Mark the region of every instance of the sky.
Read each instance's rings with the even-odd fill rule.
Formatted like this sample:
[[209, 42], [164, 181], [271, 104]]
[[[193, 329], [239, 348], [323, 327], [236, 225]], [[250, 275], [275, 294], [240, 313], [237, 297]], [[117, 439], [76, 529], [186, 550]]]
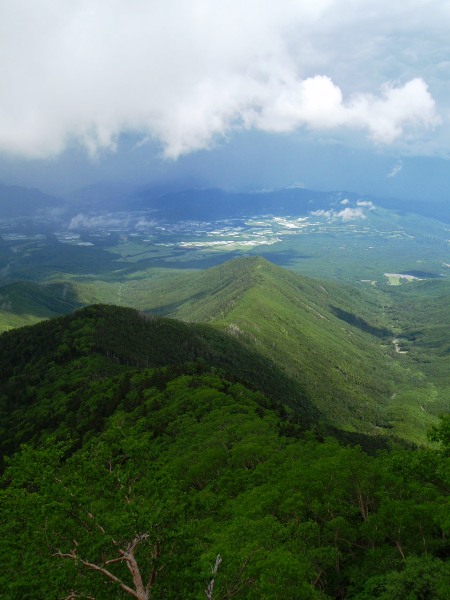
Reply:
[[98, 181], [126, 181], [140, 184], [181, 178], [227, 189], [268, 189], [293, 185], [317, 189], [346, 189], [363, 193], [446, 201], [450, 180], [450, 1], [441, 0], [263, 0], [0, 0], [0, 179], [3, 183], [35, 186], [52, 193], [64, 193]]

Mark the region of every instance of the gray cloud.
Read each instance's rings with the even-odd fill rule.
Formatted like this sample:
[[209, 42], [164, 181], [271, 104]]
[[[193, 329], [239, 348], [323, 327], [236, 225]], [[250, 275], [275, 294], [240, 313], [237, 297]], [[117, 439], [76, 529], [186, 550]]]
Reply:
[[[200, 149], [208, 148], [235, 129], [254, 129], [285, 134], [305, 127], [312, 131], [361, 131], [377, 144], [430, 145], [426, 132], [439, 124], [446, 113], [435, 99], [447, 97], [449, 63], [443, 59], [436, 65], [436, 56], [447, 33], [450, 20], [449, 2], [433, 0], [406, 0], [398, 7], [387, 1], [316, 0], [312, 2], [257, 0], [231, 0], [223, 4], [207, 0], [60, 0], [3, 0], [0, 6], [0, 150], [28, 157], [53, 157], [72, 144], [82, 144], [94, 157], [100, 150], [114, 150], [119, 135], [124, 132], [140, 133], [143, 144], [148, 139], [160, 141], [165, 156], [173, 158]], [[420, 31], [413, 45], [404, 42]]]

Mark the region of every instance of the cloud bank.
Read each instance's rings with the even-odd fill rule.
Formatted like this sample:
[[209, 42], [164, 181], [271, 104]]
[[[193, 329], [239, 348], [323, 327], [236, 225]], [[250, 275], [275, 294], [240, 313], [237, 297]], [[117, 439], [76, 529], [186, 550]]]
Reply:
[[358, 200], [355, 207], [348, 206], [349, 202], [349, 199], [344, 199], [339, 204], [347, 206], [343, 209], [339, 210], [332, 210], [334, 209], [327, 210], [319, 209], [321, 210], [311, 211], [310, 215], [325, 218], [330, 221], [334, 221], [339, 220], [343, 222], [348, 222], [358, 220], [363, 220], [367, 218], [367, 211], [372, 211], [376, 209], [375, 205], [370, 201]]
[[[349, 0], [320, 0], [300, 2], [291, 0], [230, 0], [224, 4], [206, 0], [38, 0], [3, 0], [0, 7], [0, 151], [42, 159], [60, 154], [68, 146], [81, 143], [93, 155], [104, 149], [114, 150], [121, 133], [132, 132], [139, 135], [143, 144], [148, 139], [160, 141], [164, 155], [171, 158], [209, 147], [234, 130], [256, 129], [277, 134], [288, 134], [305, 128], [311, 131], [361, 131], [377, 144], [391, 144], [398, 140], [417, 136], [441, 122], [436, 104], [423, 75], [428, 72], [410, 58], [387, 66], [381, 37], [386, 30], [392, 35], [392, 18], [402, 33], [411, 33], [424, 24], [420, 14], [434, 15], [432, 25], [437, 27], [448, 3], [406, 1], [400, 10], [383, 1], [362, 0], [357, 7]], [[354, 64], [344, 63], [353, 49]], [[342, 36], [354, 28], [353, 36]]]

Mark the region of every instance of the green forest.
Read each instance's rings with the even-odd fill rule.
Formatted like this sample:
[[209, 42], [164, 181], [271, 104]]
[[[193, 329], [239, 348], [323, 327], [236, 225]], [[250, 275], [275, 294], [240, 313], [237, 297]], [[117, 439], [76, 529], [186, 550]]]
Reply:
[[390, 436], [344, 431], [317, 407], [307, 385], [302, 387], [275, 363], [239, 338], [216, 327], [145, 315], [132, 309], [96, 305], [66, 316], [6, 332], [0, 338], [1, 383], [0, 387], [3, 466], [1, 484], [1, 597], [9, 599], [121, 598], [156, 599], [324, 599], [328, 598], [383, 599], [447, 599], [450, 586], [449, 551], [450, 417], [443, 417], [429, 430], [427, 443], [418, 446]]

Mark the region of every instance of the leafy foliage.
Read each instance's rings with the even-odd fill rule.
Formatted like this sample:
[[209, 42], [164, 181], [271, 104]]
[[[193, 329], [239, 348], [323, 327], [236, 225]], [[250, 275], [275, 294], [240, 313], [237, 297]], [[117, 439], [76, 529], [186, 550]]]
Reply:
[[[157, 381], [153, 370], [141, 370], [131, 378], [129, 388], [122, 390], [119, 408], [106, 420], [104, 429], [86, 440], [82, 446], [69, 440], [58, 443], [51, 437], [37, 447], [25, 446], [9, 461], [2, 481], [1, 502], [4, 531], [2, 538], [2, 589], [4, 598], [64, 597], [72, 591], [88, 598], [127, 597], [126, 587], [134, 587], [122, 556], [133, 546], [134, 557], [153, 598], [204, 598], [215, 556], [223, 558], [214, 580], [214, 598], [398, 598], [443, 597], [450, 573], [443, 559], [448, 553], [448, 487], [440, 475], [443, 456], [434, 450], [402, 451], [371, 458], [358, 448], [344, 448], [332, 439], [317, 441], [312, 434], [293, 439], [279, 434], [279, 418], [262, 395], [212, 372], [176, 375]], [[425, 477], [420, 465], [426, 461], [429, 469]], [[18, 572], [28, 573], [29, 577], [16, 577]], [[426, 578], [416, 579], [420, 573], [429, 573]]]
[[[400, 366], [382, 345], [386, 332], [383, 322], [372, 318], [363, 294], [348, 298], [353, 292], [285, 273], [260, 260], [238, 261], [210, 271], [186, 284], [184, 299], [158, 310], [205, 321], [201, 324], [148, 315], [126, 308], [96, 305], [67, 316], [9, 332], [0, 336], [0, 425], [4, 466], [0, 484], [0, 590], [6, 600], [53, 598], [215, 599], [394, 599], [445, 598], [450, 585], [449, 454], [449, 417], [434, 422], [427, 445], [378, 451], [361, 432], [375, 433], [382, 423], [384, 405], [393, 385], [400, 385], [405, 371], [414, 376], [413, 355]], [[356, 440], [358, 436], [371, 453], [341, 441]]]
[[[265, 392], [278, 404], [288, 402], [307, 425], [318, 416], [302, 386], [289, 378], [274, 364], [232, 336], [205, 325], [188, 324], [158, 317], [147, 317], [131, 309], [103, 306], [93, 306], [68, 316], [2, 334], [0, 346], [0, 364], [2, 376], [0, 383], [0, 417], [2, 450], [8, 454], [16, 450], [21, 443], [45, 437], [57, 431], [60, 437], [67, 432], [75, 432], [82, 438], [102, 428], [104, 419], [113, 414], [131, 383], [132, 377], [142, 368], [169, 366], [168, 375], [154, 374], [156, 385], [188, 363], [191, 370], [200, 371], [207, 365], [213, 365]], [[142, 398], [138, 394], [136, 403]]]

